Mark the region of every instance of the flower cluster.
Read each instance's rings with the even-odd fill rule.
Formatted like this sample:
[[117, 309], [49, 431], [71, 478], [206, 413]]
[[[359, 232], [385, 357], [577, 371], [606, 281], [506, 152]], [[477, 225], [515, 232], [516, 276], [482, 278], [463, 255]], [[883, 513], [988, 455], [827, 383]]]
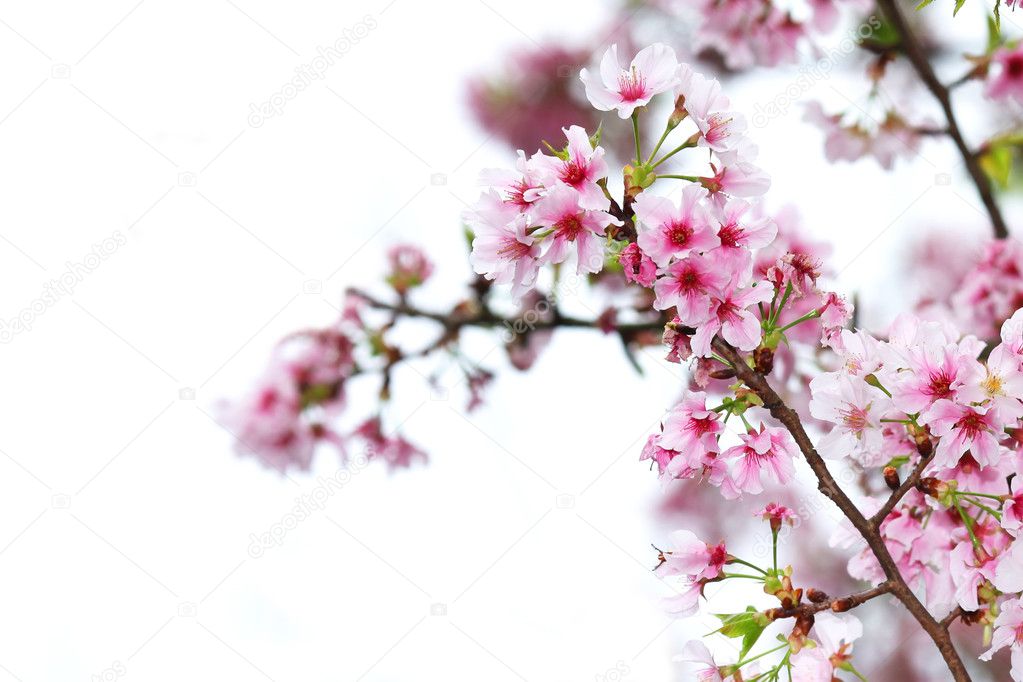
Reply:
[[831, 162], [840, 161], [854, 162], [862, 158], [873, 157], [885, 170], [891, 170], [899, 157], [911, 159], [918, 154], [923, 138], [923, 133], [931, 129], [923, 124], [916, 125], [908, 122], [895, 109], [889, 109], [880, 122], [868, 126], [861, 121], [846, 122], [846, 113], [826, 114], [819, 102], [813, 101], [806, 106], [804, 119], [821, 130], [825, 137], [824, 149], [826, 158]]

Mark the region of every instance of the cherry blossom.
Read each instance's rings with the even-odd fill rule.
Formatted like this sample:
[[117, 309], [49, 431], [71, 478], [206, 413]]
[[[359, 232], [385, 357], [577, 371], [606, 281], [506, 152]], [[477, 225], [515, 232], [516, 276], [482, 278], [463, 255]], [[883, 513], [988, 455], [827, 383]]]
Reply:
[[678, 81], [678, 63], [673, 49], [659, 42], [641, 50], [634, 58], [628, 68], [623, 69], [619, 60], [617, 45], [612, 45], [602, 57], [599, 72], [599, 79], [586, 68], [581, 71], [581, 79], [585, 85], [587, 98], [594, 107], [603, 111], [617, 110], [620, 119], [629, 118], [637, 108], [645, 105], [656, 95], [674, 88]]
[[743, 444], [724, 451], [721, 456], [726, 459], [736, 458], [736, 465], [732, 474], [735, 486], [740, 490], [753, 494], [763, 492], [762, 478], [765, 474], [779, 484], [784, 485], [793, 479], [794, 471], [793, 459], [798, 455], [795, 445], [787, 431], [783, 429], [766, 427], [762, 424], [759, 431], [752, 430], [748, 433], [740, 436]]
[[641, 194], [634, 206], [641, 227], [637, 240], [638, 247], [660, 267], [664, 268], [672, 257], [683, 258], [692, 252], [701, 253], [719, 246], [721, 242], [711, 223], [710, 216], [702, 203], [707, 196], [707, 191], [697, 185], [688, 185], [682, 190], [681, 204], [677, 205], [670, 199], [645, 193]]

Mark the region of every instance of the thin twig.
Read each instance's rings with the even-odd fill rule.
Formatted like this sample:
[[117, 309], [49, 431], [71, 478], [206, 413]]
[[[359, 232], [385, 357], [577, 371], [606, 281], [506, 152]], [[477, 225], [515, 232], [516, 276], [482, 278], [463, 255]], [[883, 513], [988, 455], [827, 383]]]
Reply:
[[991, 182], [980, 165], [978, 157], [967, 145], [956, 118], [949, 89], [937, 77], [922, 46], [913, 32], [899, 7], [896, 0], [878, 0], [878, 5], [883, 11], [900, 36], [900, 48], [910, 62], [924, 84], [940, 104], [948, 124], [948, 134], [954, 142], [975, 185], [986, 210], [989, 215], [996, 238], [1003, 239], [1008, 237], [1008, 229], [994, 196]]

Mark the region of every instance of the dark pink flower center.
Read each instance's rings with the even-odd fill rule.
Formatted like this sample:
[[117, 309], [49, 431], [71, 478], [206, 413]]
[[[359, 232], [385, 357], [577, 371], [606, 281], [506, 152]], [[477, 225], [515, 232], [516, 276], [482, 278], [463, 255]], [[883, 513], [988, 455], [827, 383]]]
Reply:
[[1023, 56], [1019, 55], [1013, 55], [1006, 61], [1004, 66], [1006, 74], [1011, 78], [1015, 79], [1023, 77]]
[[931, 374], [929, 378], [930, 383], [924, 392], [929, 394], [931, 398], [935, 400], [948, 397], [952, 395], [951, 385], [955, 379], [944, 370], [941, 371]]
[[976, 437], [987, 430], [987, 425], [984, 420], [983, 416], [971, 410], [961, 417], [956, 426], [967, 438], [972, 439]]
[[578, 215], [570, 215], [564, 217], [553, 225], [555, 230], [559, 236], [570, 241], [574, 241], [583, 228], [582, 223]]
[[631, 71], [623, 71], [618, 78], [619, 93], [624, 102], [629, 102], [636, 101], [643, 98], [646, 93], [646, 82], [644, 77], [633, 68]]
[[695, 232], [692, 227], [686, 223], [673, 220], [668, 226], [667, 233], [668, 240], [676, 247], [685, 247]]
[[571, 186], [577, 186], [586, 180], [587, 174], [587, 169], [586, 165], [573, 161], [566, 163], [561, 173], [561, 177], [562, 181]]
[[861, 433], [868, 426], [868, 418], [867, 411], [848, 402], [846, 409], [839, 412], [846, 427], [856, 433]]
[[742, 231], [738, 224], [733, 223], [726, 225], [722, 225], [718, 234], [722, 247], [734, 248], [738, 247], [738, 239], [742, 236]]

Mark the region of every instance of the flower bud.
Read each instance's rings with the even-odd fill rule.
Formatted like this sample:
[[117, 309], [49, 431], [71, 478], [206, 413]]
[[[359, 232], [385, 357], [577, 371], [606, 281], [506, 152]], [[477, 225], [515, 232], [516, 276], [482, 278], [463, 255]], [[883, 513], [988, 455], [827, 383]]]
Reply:
[[896, 468], [892, 466], [886, 466], [883, 470], [883, 474], [886, 485], [893, 491], [897, 490], [900, 486], [900, 480], [898, 472]]

